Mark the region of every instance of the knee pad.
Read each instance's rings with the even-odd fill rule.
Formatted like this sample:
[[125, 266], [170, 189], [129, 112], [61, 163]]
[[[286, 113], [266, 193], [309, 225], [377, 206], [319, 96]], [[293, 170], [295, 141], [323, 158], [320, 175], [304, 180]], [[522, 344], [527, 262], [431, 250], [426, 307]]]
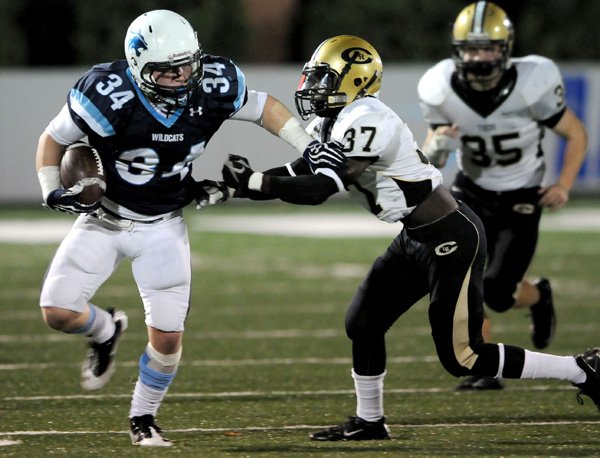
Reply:
[[484, 302], [493, 310], [497, 312], [505, 312], [511, 308], [515, 304], [515, 300], [513, 294], [516, 288], [515, 285], [511, 285], [494, 278], [484, 278]]
[[156, 351], [149, 343], [145, 351], [140, 358], [139, 365], [141, 382], [153, 389], [158, 390], [166, 390], [174, 378], [176, 374], [182, 352], [181, 348], [177, 353], [169, 355], [165, 355]]

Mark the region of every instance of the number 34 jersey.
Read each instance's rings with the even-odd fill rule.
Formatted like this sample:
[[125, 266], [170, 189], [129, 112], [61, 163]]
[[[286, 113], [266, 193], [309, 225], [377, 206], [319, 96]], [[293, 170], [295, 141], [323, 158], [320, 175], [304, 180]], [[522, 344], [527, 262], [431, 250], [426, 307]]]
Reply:
[[186, 189], [192, 182], [192, 161], [203, 153], [208, 142], [224, 121], [237, 111], [246, 102], [247, 90], [243, 73], [228, 59], [216, 56], [204, 55], [204, 77], [200, 86], [186, 106], [167, 113], [158, 109], [149, 102], [133, 81], [126, 61], [122, 60], [111, 63], [96, 65], [81, 78], [70, 92], [68, 98], [69, 111], [75, 123], [88, 137], [89, 143], [98, 150], [103, 162], [107, 179], [107, 189], [105, 197], [120, 207], [144, 215], [156, 215], [170, 212], [183, 207], [191, 201], [191, 195]]
[[563, 82], [558, 68], [552, 61], [542, 56], [532, 56], [511, 59], [512, 65], [499, 84], [499, 89], [487, 106], [477, 105], [477, 98], [481, 99], [487, 95], [466, 89], [461, 90], [455, 71], [455, 65], [452, 59], [445, 59], [428, 70], [418, 83], [418, 93], [425, 118], [431, 126], [454, 124], [458, 125], [460, 146], [457, 152], [458, 169], [482, 188], [494, 191], [504, 191], [541, 185], [545, 168], [541, 144], [546, 124], [552, 127], [565, 110], [564, 89]]

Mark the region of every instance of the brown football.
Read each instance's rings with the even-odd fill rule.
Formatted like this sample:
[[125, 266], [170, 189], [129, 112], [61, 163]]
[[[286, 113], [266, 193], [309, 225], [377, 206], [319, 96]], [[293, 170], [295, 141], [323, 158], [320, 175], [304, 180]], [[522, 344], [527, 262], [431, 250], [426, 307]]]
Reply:
[[61, 161], [60, 168], [60, 180], [65, 189], [79, 184], [83, 189], [81, 193], [73, 196], [80, 203], [86, 205], [91, 205], [97, 202], [103, 197], [106, 187], [104, 171], [100, 156], [96, 150], [87, 144], [80, 142], [68, 146]]

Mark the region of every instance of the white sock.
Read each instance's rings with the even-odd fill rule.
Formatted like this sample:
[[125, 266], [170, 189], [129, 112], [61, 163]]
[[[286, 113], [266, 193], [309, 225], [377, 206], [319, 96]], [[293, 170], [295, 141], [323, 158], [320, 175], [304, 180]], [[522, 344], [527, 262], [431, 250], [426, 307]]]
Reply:
[[586, 378], [586, 373], [577, 364], [574, 356], [558, 356], [525, 350], [525, 360], [523, 369], [521, 379], [551, 379], [566, 380], [576, 384], [583, 383]]
[[141, 416], [148, 414], [155, 416], [163, 400], [167, 393], [168, 389], [176, 374], [178, 365], [182, 354], [182, 349], [177, 353], [169, 355], [164, 355], [155, 350], [150, 343], [148, 344], [144, 353], [141, 357], [139, 363], [139, 375], [134, 390], [131, 402], [130, 412], [129, 417]]
[[67, 333], [76, 334], [83, 334], [87, 336], [90, 342], [104, 343], [114, 335], [115, 329], [115, 325], [112, 314], [90, 303], [89, 308], [90, 314], [88, 320], [85, 325], [77, 329], [67, 331]]
[[352, 376], [354, 380], [357, 402], [356, 415], [361, 418], [367, 421], [377, 421], [384, 416], [383, 401], [383, 391], [384, 379], [386, 372], [375, 376], [364, 376], [356, 374], [352, 369]]

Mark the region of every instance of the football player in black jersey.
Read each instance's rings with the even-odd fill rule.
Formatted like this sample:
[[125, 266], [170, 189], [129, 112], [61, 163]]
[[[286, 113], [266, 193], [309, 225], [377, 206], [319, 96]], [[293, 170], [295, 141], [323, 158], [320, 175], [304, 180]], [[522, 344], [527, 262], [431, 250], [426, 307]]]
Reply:
[[[37, 152], [36, 164], [45, 206], [57, 210], [80, 214], [52, 261], [42, 287], [40, 304], [44, 320], [52, 329], [87, 336], [90, 350], [82, 368], [81, 385], [85, 390], [97, 390], [108, 382], [113, 372], [117, 342], [127, 326], [127, 316], [122, 311], [104, 310], [89, 301], [124, 258], [131, 258], [133, 274], [143, 303], [149, 341], [139, 360], [139, 374], [129, 409], [132, 444], [144, 446], [170, 446], [155, 420], [158, 410], [175, 375], [181, 357], [184, 326], [189, 309], [191, 275], [189, 242], [181, 208], [195, 200], [199, 207], [223, 201], [227, 196], [227, 189], [219, 183], [205, 180], [197, 183], [192, 177], [192, 162], [204, 153], [207, 144], [223, 122], [232, 119], [255, 122], [293, 146], [301, 153], [310, 145], [312, 151], [320, 148], [285, 106], [267, 93], [247, 90], [244, 73], [228, 58], [202, 53], [195, 31], [186, 19], [171, 11], [155, 10], [141, 15], [131, 23], [124, 41], [126, 59], [94, 66], [79, 79], [69, 93], [65, 105], [40, 136]], [[62, 189], [59, 177], [59, 163], [67, 145], [80, 141], [84, 136], [100, 155], [108, 186], [102, 201], [86, 206], [77, 201], [78, 187]]]
[[483, 307], [483, 271], [486, 254], [486, 237], [480, 218], [463, 202], [457, 201], [442, 184], [442, 175], [421, 153], [408, 126], [378, 98], [383, 69], [379, 54], [369, 43], [358, 37], [344, 35], [331, 38], [321, 43], [304, 67], [296, 95], [296, 105], [301, 116], [317, 115], [306, 128], [315, 138], [335, 142], [329, 152], [307, 150], [302, 159], [262, 173], [253, 171], [247, 159], [232, 155], [222, 170], [225, 182], [237, 191], [233, 194], [254, 199], [277, 198], [292, 203], [310, 205], [322, 203], [331, 195], [347, 187], [349, 196], [384, 222], [403, 222], [402, 230], [382, 255], [378, 257], [352, 299], [346, 314], [346, 332], [352, 343], [352, 374], [357, 398], [356, 413], [345, 423], [311, 434], [311, 439], [321, 441], [389, 439], [383, 407], [384, 380], [386, 373], [386, 331], [423, 296], [429, 297], [428, 314], [436, 350], [443, 367], [454, 376], [482, 375], [520, 379], [554, 379], [571, 381], [600, 408], [600, 349], [590, 350], [576, 356], [559, 356], [530, 351], [516, 346], [485, 342], [482, 337]]
[[[543, 206], [555, 211], [565, 205], [584, 158], [587, 142], [585, 128], [575, 114], [565, 105], [563, 82], [558, 67], [550, 60], [541, 56], [511, 57], [513, 42], [513, 26], [503, 10], [491, 2], [479, 1], [464, 8], [455, 20], [453, 31], [453, 58], [443, 60], [427, 71], [419, 82], [418, 90], [422, 108], [430, 128], [422, 150], [435, 165], [443, 167], [451, 150], [456, 150], [459, 171], [451, 190], [455, 197], [467, 203], [482, 219], [487, 235], [487, 264], [484, 276], [484, 295], [486, 304], [497, 313], [512, 309], [529, 309], [532, 320], [532, 340], [535, 347], [541, 349], [549, 345], [554, 335], [556, 322], [550, 280], [543, 278], [534, 281], [525, 277], [535, 252]], [[542, 141], [547, 127], [566, 140], [564, 162], [556, 182], [542, 187], [545, 169]], [[500, 379], [474, 376], [466, 379], [456, 388], [460, 390], [500, 389], [504, 386]], [[484, 338], [489, 341], [491, 337], [490, 322], [487, 318], [484, 323]]]

